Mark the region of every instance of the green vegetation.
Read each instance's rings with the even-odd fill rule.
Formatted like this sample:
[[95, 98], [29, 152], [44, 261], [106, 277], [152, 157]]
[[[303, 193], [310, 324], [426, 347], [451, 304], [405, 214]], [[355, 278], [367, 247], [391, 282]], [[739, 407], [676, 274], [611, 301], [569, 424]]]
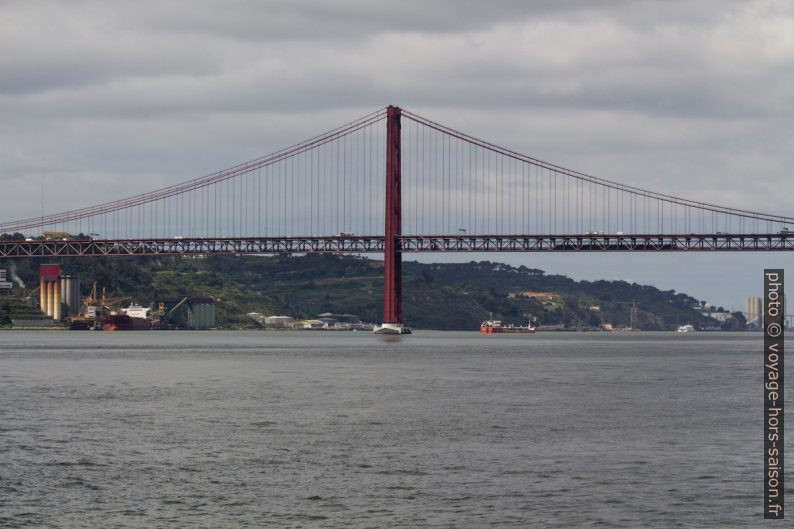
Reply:
[[[147, 304], [155, 299], [188, 296], [211, 296], [217, 300], [217, 323], [221, 328], [243, 328], [257, 325], [244, 314], [255, 311], [266, 315], [281, 314], [301, 318], [311, 318], [322, 312], [356, 313], [365, 321], [380, 322], [382, 314], [382, 263], [357, 256], [319, 254], [302, 256], [273, 256], [145, 257], [67, 258], [46, 262], [57, 262], [65, 273], [81, 276], [83, 295], [88, 295], [93, 281], [97, 281], [99, 292], [104, 288], [108, 297]], [[528, 316], [539, 325], [560, 325], [577, 328], [593, 328], [609, 323], [616, 327], [629, 327], [633, 303], [635, 307], [635, 326], [644, 330], [668, 330], [689, 322], [697, 327], [715, 326], [716, 322], [693, 309], [700, 302], [687, 295], [622, 281], [578, 281], [523, 266], [515, 267], [487, 261], [459, 264], [439, 264], [403, 263], [405, 323], [415, 328], [473, 330], [493, 312], [494, 317], [507, 323], [526, 324]], [[15, 260], [18, 275], [29, 285], [38, 285], [38, 259]], [[726, 327], [743, 327], [743, 322], [734, 320], [726, 323]]]
[[0, 297], [0, 327], [10, 327], [12, 323], [12, 319], [23, 320], [33, 320], [44, 319], [47, 317], [41, 313], [38, 308], [26, 303], [22, 299], [10, 297]]

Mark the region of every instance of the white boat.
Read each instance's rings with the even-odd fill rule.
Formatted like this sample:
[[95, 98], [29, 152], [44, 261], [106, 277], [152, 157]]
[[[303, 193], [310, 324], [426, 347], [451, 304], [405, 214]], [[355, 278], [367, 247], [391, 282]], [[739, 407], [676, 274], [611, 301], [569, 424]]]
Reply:
[[405, 334], [412, 334], [411, 329], [402, 325], [398, 323], [384, 323], [379, 326], [375, 326], [373, 330], [373, 334], [388, 334], [392, 335]]
[[686, 324], [688, 325], [683, 325], [678, 327], [677, 332], [681, 333], [686, 332], [695, 332], [696, 329], [690, 324]]

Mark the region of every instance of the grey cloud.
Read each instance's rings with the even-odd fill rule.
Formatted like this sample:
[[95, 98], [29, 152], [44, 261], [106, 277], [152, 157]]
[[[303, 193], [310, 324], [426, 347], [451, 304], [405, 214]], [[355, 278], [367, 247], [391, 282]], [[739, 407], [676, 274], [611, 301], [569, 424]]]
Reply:
[[0, 2], [0, 191], [0, 216], [5, 220], [39, 212], [42, 175], [48, 183], [47, 205], [57, 196], [70, 206], [82, 206], [193, 178], [270, 152], [393, 102], [474, 135], [553, 162], [626, 183], [733, 206], [791, 214], [790, 171], [794, 141], [790, 125], [794, 108], [794, 7], [786, 1], [510, 1], [490, 2], [449, 0], [389, 2], [347, 0], [334, 2], [240, 0], [225, 2], [171, 0], [157, 3], [80, 1]]
[[327, 39], [358, 40], [383, 32], [453, 33], [479, 29], [501, 23], [553, 14], [569, 13], [581, 11], [589, 12], [600, 7], [617, 7], [627, 4], [629, 0], [589, 1], [521, 0], [501, 0], [497, 2], [484, 2], [480, 0], [407, 0], [399, 2], [377, 2], [357, 0], [340, 0], [328, 2], [316, 2], [309, 0], [262, 2], [255, 0], [238, 0], [225, 3], [225, 9], [219, 10], [216, 3], [209, 1], [193, 2], [187, 11], [181, 1], [159, 3], [156, 15], [141, 16], [135, 4], [128, 5], [129, 19], [136, 20], [139, 25], [167, 32], [205, 33], [231, 39], [271, 41], [287, 40], [318, 41]]

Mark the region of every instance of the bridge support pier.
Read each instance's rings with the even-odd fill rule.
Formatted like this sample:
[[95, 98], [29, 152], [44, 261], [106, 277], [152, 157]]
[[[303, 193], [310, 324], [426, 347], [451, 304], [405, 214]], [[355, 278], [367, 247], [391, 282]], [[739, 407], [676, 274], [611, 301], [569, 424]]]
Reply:
[[375, 328], [374, 332], [380, 334], [409, 334], [411, 330], [403, 326], [401, 251], [398, 247], [398, 238], [401, 234], [401, 111], [400, 107], [388, 106], [387, 111], [386, 152], [386, 198], [384, 257], [384, 311], [383, 324]]

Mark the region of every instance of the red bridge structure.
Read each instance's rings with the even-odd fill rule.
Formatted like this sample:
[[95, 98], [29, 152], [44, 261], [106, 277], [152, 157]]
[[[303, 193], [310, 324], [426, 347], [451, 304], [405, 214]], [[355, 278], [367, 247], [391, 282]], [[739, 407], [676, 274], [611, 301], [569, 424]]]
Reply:
[[263, 157], [169, 187], [87, 207], [15, 221], [0, 222], [0, 258], [87, 256], [309, 253], [376, 253], [384, 255], [384, 327], [399, 333], [402, 328], [401, 258], [404, 252], [585, 252], [754, 251], [794, 251], [794, 218], [722, 206], [643, 189], [572, 170], [494, 145], [400, 108], [389, 106], [321, 135]]

